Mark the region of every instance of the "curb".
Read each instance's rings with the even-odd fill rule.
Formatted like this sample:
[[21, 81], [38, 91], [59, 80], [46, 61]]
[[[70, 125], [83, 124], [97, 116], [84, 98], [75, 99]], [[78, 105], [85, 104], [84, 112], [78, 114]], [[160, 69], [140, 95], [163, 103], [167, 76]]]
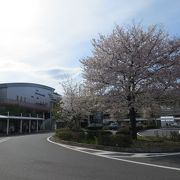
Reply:
[[51, 136], [50, 140], [52, 140], [52, 141], [57, 143], [61, 143], [65, 145], [75, 146], [87, 148], [101, 150], [108, 151], [119, 152], [136, 153], [179, 153], [180, 151], [180, 147], [171, 149], [163, 149], [159, 148], [149, 149], [136, 148], [120, 147], [105, 146], [93, 144], [88, 144], [75, 142], [69, 141], [61, 140], [55, 137]]
[[108, 155], [95, 153], [84, 151], [80, 148], [78, 147], [74, 147], [70, 146], [55, 142], [49, 139], [52, 138], [52, 137], [53, 136], [47, 138], [47, 140], [48, 142], [62, 147], [76, 151], [87, 154], [91, 155], [105, 158], [113, 160], [121, 161], [126, 163], [130, 163], [138, 165], [149, 166], [155, 168], [159, 168], [171, 170], [180, 171], [180, 168], [176, 167], [165, 166], [156, 164], [142, 162], [140, 161], [131, 160], [122, 158], [112, 157]]

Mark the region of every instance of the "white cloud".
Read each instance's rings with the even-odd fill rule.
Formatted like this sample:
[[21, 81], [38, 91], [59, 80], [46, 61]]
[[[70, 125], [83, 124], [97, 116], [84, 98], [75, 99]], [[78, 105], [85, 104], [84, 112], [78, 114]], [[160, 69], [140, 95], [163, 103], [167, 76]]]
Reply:
[[[59, 83], [62, 72], [75, 76], [79, 76], [80, 71], [78, 59], [89, 54], [90, 52], [89, 45], [92, 38], [97, 37], [98, 33], [110, 33], [115, 23], [124, 23], [128, 20], [133, 18], [134, 15], [150, 4], [152, 0], [143, 1], [145, 0], [129, 0], [131, 1], [117, 0], [65, 0], [8, 0], [4, 1], [0, 1], [0, 82], [13, 82], [20, 81], [40, 83], [54, 87], [59, 90]], [[48, 73], [52, 70], [58, 70], [53, 74]]]

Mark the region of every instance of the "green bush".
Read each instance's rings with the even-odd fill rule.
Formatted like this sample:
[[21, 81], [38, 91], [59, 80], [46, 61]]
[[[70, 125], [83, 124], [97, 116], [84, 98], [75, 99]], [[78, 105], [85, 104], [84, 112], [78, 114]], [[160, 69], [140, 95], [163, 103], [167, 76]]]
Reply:
[[61, 133], [61, 129], [56, 129], [55, 134], [58, 138], [60, 133]]
[[85, 137], [85, 135], [84, 131], [80, 130], [78, 131], [73, 131], [72, 134], [72, 139], [77, 142], [81, 142]]
[[85, 134], [84, 131], [80, 130], [73, 130], [73, 131], [69, 129], [59, 129], [57, 130], [56, 131], [56, 136], [63, 140], [68, 140], [72, 141], [71, 140], [79, 142], [81, 141], [81, 139], [85, 138]]
[[144, 129], [143, 126], [137, 126], [136, 129], [138, 131], [142, 131]]
[[166, 139], [167, 138], [156, 136], [138, 136], [138, 141], [145, 142], [153, 142], [156, 143], [154, 142], [160, 143], [165, 141]]
[[127, 135], [109, 135], [111, 136], [107, 135], [100, 135], [98, 138], [98, 144], [108, 146], [126, 147], [128, 147], [132, 144], [132, 140], [131, 136]]
[[98, 135], [97, 141], [99, 145], [110, 146], [111, 146], [112, 138], [111, 136], [107, 135], [100, 135], [99, 137]]
[[180, 134], [176, 131], [171, 131], [170, 134], [170, 139], [173, 141], [180, 141]]
[[57, 131], [56, 132], [56, 136], [61, 139], [64, 140], [72, 140], [73, 139], [73, 135], [72, 131], [68, 130], [64, 131], [66, 130], [61, 130], [63, 131], [59, 130]]
[[123, 147], [129, 147], [132, 143], [132, 139], [130, 135], [118, 135], [114, 136], [114, 146]]
[[109, 130], [109, 127], [106, 125], [107, 126], [103, 126], [102, 130]]
[[89, 130], [85, 132], [87, 133], [86, 137], [87, 139], [91, 139], [94, 140], [101, 135], [112, 135], [112, 132], [110, 131], [99, 130], [97, 131], [93, 130]]
[[96, 140], [94, 139], [98, 136], [98, 132], [94, 130], [90, 130], [86, 131], [87, 135], [86, 133], [86, 139], [91, 140]]
[[77, 131], [73, 131], [68, 129], [60, 129], [56, 131], [56, 136], [61, 139], [63, 140], [79, 142], [89, 143], [93, 144], [97, 144], [107, 146], [111, 146], [126, 147], [130, 146], [130, 145], [132, 142], [130, 135], [118, 134], [120, 135], [112, 135], [112, 132], [110, 131], [97, 131], [89, 130], [85, 132], [81, 130]]
[[124, 128], [120, 129], [120, 130], [116, 132], [116, 135], [130, 135], [130, 129], [128, 128]]
[[98, 134], [99, 135], [112, 135], [112, 133], [113, 132], [109, 131], [101, 130], [103, 131], [99, 131]]
[[95, 130], [93, 131], [98, 130], [102, 130], [103, 127], [101, 126], [91, 126], [86, 128], [89, 130]]
[[144, 126], [144, 129], [157, 129], [157, 126], [154, 124], [150, 125]]

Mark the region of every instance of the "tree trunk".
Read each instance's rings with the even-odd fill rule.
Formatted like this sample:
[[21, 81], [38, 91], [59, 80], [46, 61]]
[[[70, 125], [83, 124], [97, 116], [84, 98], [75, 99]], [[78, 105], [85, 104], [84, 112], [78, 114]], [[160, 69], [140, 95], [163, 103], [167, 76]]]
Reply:
[[134, 107], [131, 107], [129, 111], [130, 111], [130, 115], [131, 129], [131, 134], [132, 138], [136, 140], [137, 139], [137, 135], [136, 122], [136, 113]]
[[78, 130], [80, 129], [80, 117], [78, 116], [76, 117], [75, 118], [75, 129]]

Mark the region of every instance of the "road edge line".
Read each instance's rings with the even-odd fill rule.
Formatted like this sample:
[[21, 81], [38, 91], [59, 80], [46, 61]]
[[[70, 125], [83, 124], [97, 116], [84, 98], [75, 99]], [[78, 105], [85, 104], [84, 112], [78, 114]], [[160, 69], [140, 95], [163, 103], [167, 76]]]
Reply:
[[7, 141], [12, 138], [8, 137], [7, 137], [5, 138], [0, 139], [0, 143], [2, 143]]
[[160, 168], [173, 170], [180, 171], [180, 168], [171, 167], [167, 166], [160, 165], [148, 163], [138, 162], [140, 161], [135, 161], [124, 159], [117, 158], [113, 157], [109, 157], [104, 155], [95, 154], [88, 152], [83, 151], [78, 149], [74, 149], [70, 147], [67, 145], [62, 144], [60, 143], [54, 142], [51, 140], [49, 139], [53, 136], [51, 136], [47, 138], [47, 141], [53, 144], [55, 144], [62, 147], [76, 151], [92, 155], [102, 157], [109, 159], [117, 160], [120, 161], [130, 163], [141, 165], [153, 167], [157, 167]]

